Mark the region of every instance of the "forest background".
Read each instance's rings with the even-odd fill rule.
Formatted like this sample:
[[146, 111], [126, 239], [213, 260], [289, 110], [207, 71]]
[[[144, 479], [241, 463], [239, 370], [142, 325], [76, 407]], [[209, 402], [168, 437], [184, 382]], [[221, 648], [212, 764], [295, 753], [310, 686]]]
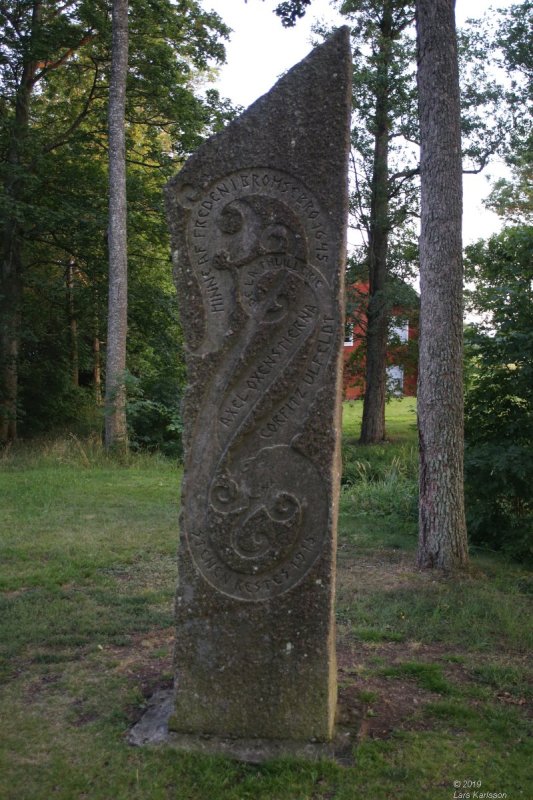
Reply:
[[[108, 279], [107, 227], [108, 223], [107, 116], [111, 54], [111, 2], [0, 1], [0, 144], [2, 248], [0, 299], [2, 439], [6, 442], [65, 433], [100, 438], [103, 425]], [[459, 39], [466, 171], [480, 171], [495, 157], [508, 163], [509, 177], [495, 182], [487, 203], [504, 221], [501, 233], [467, 247], [465, 260], [469, 289], [465, 300], [479, 321], [467, 327], [466, 473], [470, 538], [521, 556], [530, 552], [532, 527], [533, 353], [531, 186], [532, 3], [526, 0], [466, 26]], [[223, 63], [229, 32], [222, 19], [193, 0], [131, 0], [129, 15], [130, 46], [126, 102], [129, 295], [126, 386], [129, 441], [132, 450], [156, 449], [173, 458], [181, 457], [180, 401], [185, 379], [182, 343], [162, 203], [162, 186], [204, 138], [217, 131], [238, 111], [213, 88], [216, 66]], [[397, 301], [397, 287], [416, 278], [418, 198], [415, 58], [412, 4], [378, 0], [336, 4], [352, 29], [355, 50], [352, 227], [359, 232], [351, 252], [349, 280], [368, 274], [377, 87], [383, 74], [383, 16], [388, 8], [406, 14], [393, 40], [387, 119], [391, 145], [387, 186], [391, 201], [383, 221], [389, 238], [382, 302], [385, 316]], [[11, 382], [16, 365], [16, 396]]]

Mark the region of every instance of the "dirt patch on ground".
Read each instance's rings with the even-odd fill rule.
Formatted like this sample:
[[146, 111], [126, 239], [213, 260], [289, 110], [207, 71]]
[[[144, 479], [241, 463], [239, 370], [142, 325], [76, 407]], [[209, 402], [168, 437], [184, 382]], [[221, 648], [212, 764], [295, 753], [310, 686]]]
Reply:
[[418, 570], [414, 561], [414, 554], [401, 551], [385, 550], [374, 551], [370, 554], [359, 554], [355, 560], [352, 555], [352, 549], [347, 545], [339, 547], [337, 566], [338, 574], [338, 591], [339, 597], [355, 588], [366, 587], [371, 591], [392, 591], [408, 587], [415, 591], [419, 587], [426, 587], [446, 580], [445, 576], [441, 578], [431, 572]]
[[[424, 643], [417, 641], [363, 641], [354, 634], [351, 625], [339, 621], [337, 629], [337, 648], [339, 691], [339, 715], [342, 723], [358, 725], [357, 737], [387, 738], [393, 731], [429, 729], [433, 723], [422, 712], [427, 703], [442, 701], [446, 693], [426, 690], [415, 677], [383, 676], [387, 668], [397, 668], [407, 664], [436, 665], [444, 681], [452, 687], [472, 685], [477, 682], [473, 672], [478, 663], [482, 666], [486, 659], [483, 653], [459, 652], [446, 644]], [[354, 559], [348, 549], [340, 547], [338, 563], [338, 598], [341, 606], [363, 587], [370, 593], [407, 589], [413, 592], [448, 581], [447, 576], [428, 571], [420, 571], [415, 567], [413, 554], [398, 551], [384, 550], [360, 554]], [[524, 697], [492, 687], [491, 700], [505, 704], [518, 706], [527, 713], [531, 708]], [[515, 655], [515, 663], [525, 670], [524, 656]], [[470, 700], [462, 699], [475, 707], [479, 702], [474, 697]], [[508, 652], [502, 664], [506, 666], [512, 658]], [[492, 654], [491, 663], [496, 661]]]
[[115, 664], [113, 668], [118, 673], [124, 675], [139, 688], [145, 698], [151, 696], [157, 688], [168, 688], [171, 684], [173, 650], [175, 638], [175, 629], [171, 627], [133, 636], [131, 643], [124, 647], [114, 646], [105, 647], [108, 654], [113, 656]]
[[376, 667], [377, 659], [387, 666], [394, 666], [411, 661], [434, 663], [435, 655], [432, 648], [424, 648], [417, 644], [413, 648], [409, 644], [399, 643], [372, 645], [364, 643], [352, 643], [341, 634], [337, 647], [339, 694], [339, 723], [357, 726], [357, 738], [387, 738], [396, 730], [421, 730], [430, 728], [431, 724], [420, 713], [426, 704], [441, 699], [441, 694], [423, 689], [415, 679], [386, 677], [379, 674], [383, 667]]
[[[432, 662], [446, 654], [446, 648], [406, 642], [378, 643], [357, 641], [351, 636], [349, 627], [341, 624], [338, 629], [338, 639], [339, 725], [350, 733], [351, 741], [365, 737], [386, 738], [399, 729], [425, 729], [431, 724], [419, 713], [426, 703], [439, 699], [440, 695], [421, 688], [415, 680], [381, 677], [375, 661], [390, 665], [416, 660]], [[134, 637], [128, 647], [106, 647], [116, 662], [115, 669], [140, 689], [146, 699], [158, 689], [167, 688], [171, 682], [170, 676], [161, 681], [161, 675], [171, 676], [172, 672], [172, 651], [175, 632], [172, 628]], [[350, 591], [354, 583], [366, 585], [374, 591], [378, 588], [389, 590], [419, 581], [427, 584], [428, 578], [413, 567], [411, 556], [400, 553], [385, 551], [372, 556], [359, 557], [356, 562], [341, 554], [339, 581], [341, 591]], [[133, 721], [139, 716], [139, 708], [130, 707], [127, 714]], [[158, 655], [159, 651], [166, 651], [166, 655]]]
[[[436, 699], [439, 695], [422, 689], [415, 680], [394, 679], [380, 676], [377, 664], [392, 665], [415, 660], [433, 661], [438, 648], [430, 648], [414, 642], [364, 642], [356, 640], [351, 633], [351, 626], [339, 623], [337, 630], [337, 646], [339, 697], [339, 724], [356, 727], [358, 738], [386, 738], [399, 729], [418, 729], [428, 727], [427, 721], [423, 723], [419, 713], [425, 704]], [[370, 591], [391, 591], [406, 587], [426, 586], [432, 579], [415, 568], [413, 554], [396, 551], [384, 550], [360, 555], [354, 559], [349, 548], [340, 546], [338, 557], [338, 599], [342, 602], [364, 586]]]
[[[342, 670], [339, 671], [338, 723], [353, 729], [357, 740], [361, 740], [367, 737], [383, 739], [387, 738], [399, 730], [416, 730], [429, 729], [432, 725], [417, 715], [426, 703], [434, 699], [434, 695], [423, 691], [409, 683], [374, 678], [370, 679], [356, 679], [348, 685], [343, 685], [345, 676]], [[376, 697], [370, 701], [365, 698], [371, 693]]]

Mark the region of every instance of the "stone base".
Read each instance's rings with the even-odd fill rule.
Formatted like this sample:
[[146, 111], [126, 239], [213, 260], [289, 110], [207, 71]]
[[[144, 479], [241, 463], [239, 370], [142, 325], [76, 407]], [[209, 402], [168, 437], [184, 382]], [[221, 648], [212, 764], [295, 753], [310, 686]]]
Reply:
[[153, 695], [143, 716], [133, 727], [127, 737], [128, 742], [133, 746], [162, 745], [174, 748], [178, 751], [200, 753], [208, 755], [219, 755], [247, 763], [258, 764], [274, 759], [291, 757], [310, 761], [331, 760], [345, 766], [353, 766], [354, 762], [353, 752], [355, 744], [355, 737], [352, 732], [339, 730], [332, 742], [302, 742], [287, 740], [245, 739], [233, 739], [207, 735], [201, 736], [177, 733], [168, 730], [168, 721], [174, 709], [173, 694], [172, 690], [160, 690]]

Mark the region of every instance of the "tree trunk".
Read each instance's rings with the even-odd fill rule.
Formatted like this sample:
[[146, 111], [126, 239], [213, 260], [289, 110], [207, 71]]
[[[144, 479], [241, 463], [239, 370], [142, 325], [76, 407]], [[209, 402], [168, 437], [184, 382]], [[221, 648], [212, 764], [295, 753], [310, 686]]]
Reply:
[[392, 2], [384, 2], [379, 51], [379, 67], [376, 85], [375, 140], [371, 195], [368, 262], [369, 268], [369, 291], [368, 320], [366, 338], [366, 368], [362, 423], [360, 439], [360, 444], [370, 444], [382, 442], [385, 436], [386, 364], [388, 325], [388, 307], [386, 291], [389, 226], [388, 166], [389, 144], [389, 73], [392, 55], [391, 48], [393, 31]]
[[66, 277], [67, 293], [67, 302], [70, 345], [70, 359], [71, 387], [79, 387], [79, 363], [78, 340], [78, 325], [75, 311], [74, 294], [74, 264], [73, 260], [68, 260]]
[[8, 222], [4, 229], [4, 240], [5, 244], [2, 265], [2, 282], [0, 290], [0, 377], [1, 381], [0, 398], [0, 443], [14, 441], [17, 435], [18, 360], [21, 316], [20, 309], [22, 295], [21, 272], [21, 248], [20, 233], [16, 222]]
[[125, 374], [126, 364], [127, 308], [127, 258], [125, 128], [125, 109], [128, 54], [128, 0], [113, 0], [113, 29], [109, 111], [109, 226], [108, 235], [109, 257], [109, 285], [105, 409], [105, 444], [108, 449], [113, 448], [123, 449], [127, 447]]
[[[8, 172], [5, 187], [9, 210], [3, 226], [2, 237], [3, 242], [0, 293], [0, 442], [14, 441], [17, 435], [18, 361], [20, 342], [22, 287], [22, 229], [17, 214], [16, 207], [23, 194], [21, 175], [22, 153], [28, 132], [30, 103], [36, 69], [35, 61], [27, 60], [23, 65], [20, 82], [17, 88], [14, 120], [10, 131], [7, 156]], [[32, 53], [32, 44], [40, 22], [42, 2], [37, 1], [32, 4], [30, 34], [27, 53]]]
[[418, 81], [421, 147], [421, 216], [420, 261], [421, 314], [418, 400], [418, 416], [420, 459], [420, 489], [418, 565], [423, 568], [434, 567], [447, 570], [467, 566], [468, 560], [463, 481], [462, 290], [462, 244], [461, 240], [462, 198], [460, 103], [454, 11], [454, 0], [417, 0]]
[[96, 310], [95, 315], [94, 329], [93, 346], [93, 385], [95, 402], [97, 407], [102, 407], [101, 367], [100, 328], [98, 310]]

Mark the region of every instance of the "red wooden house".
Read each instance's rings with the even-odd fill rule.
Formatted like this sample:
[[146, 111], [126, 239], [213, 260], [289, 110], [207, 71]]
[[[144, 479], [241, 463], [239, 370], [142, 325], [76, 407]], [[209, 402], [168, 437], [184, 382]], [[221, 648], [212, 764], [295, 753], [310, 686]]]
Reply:
[[[387, 355], [387, 371], [389, 391], [396, 396], [416, 396], [417, 378], [418, 306], [418, 296], [414, 289], [403, 283], [400, 302], [392, 307], [389, 328], [389, 343]], [[368, 284], [356, 283], [347, 289], [347, 305], [344, 350], [344, 377], [343, 382], [345, 399], [356, 399], [364, 395], [365, 377], [365, 340], [367, 321], [366, 310], [368, 299]]]

